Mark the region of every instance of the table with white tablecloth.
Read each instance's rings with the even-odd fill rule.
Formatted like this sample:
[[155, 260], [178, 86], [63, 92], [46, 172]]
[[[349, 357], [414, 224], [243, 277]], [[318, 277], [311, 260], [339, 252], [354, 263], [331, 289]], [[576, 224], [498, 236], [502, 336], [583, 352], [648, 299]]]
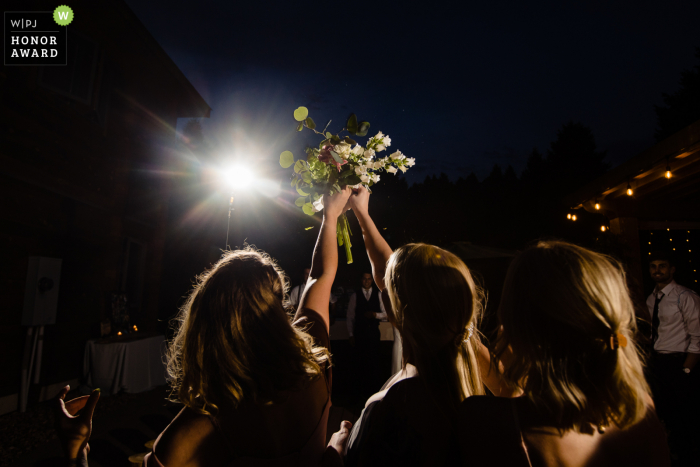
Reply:
[[166, 383], [166, 375], [164, 363], [165, 341], [163, 334], [141, 338], [119, 339], [91, 339], [86, 344], [84, 358], [84, 373], [87, 385], [94, 388], [100, 388], [105, 394], [113, 394], [123, 391], [129, 393], [135, 393], [142, 392]]

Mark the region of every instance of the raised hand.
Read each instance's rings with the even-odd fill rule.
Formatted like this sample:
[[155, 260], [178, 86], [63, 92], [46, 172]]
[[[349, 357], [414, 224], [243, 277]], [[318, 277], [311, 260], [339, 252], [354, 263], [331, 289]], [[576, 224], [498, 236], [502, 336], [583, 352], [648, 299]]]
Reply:
[[368, 206], [370, 193], [364, 186], [360, 186], [359, 188], [354, 190], [349, 200], [349, 204], [353, 211], [358, 215], [363, 214], [367, 214], [368, 210]]
[[339, 193], [335, 193], [329, 197], [324, 195], [324, 217], [331, 218], [337, 218], [347, 210], [350, 208], [348, 201], [352, 193], [352, 188], [346, 185]]
[[93, 413], [100, 395], [100, 389], [94, 390], [91, 395], [79, 397], [64, 403], [64, 399], [71, 387], [66, 385], [58, 394], [54, 400], [55, 427], [66, 456], [70, 459], [86, 458], [89, 449], [88, 442], [91, 434]]

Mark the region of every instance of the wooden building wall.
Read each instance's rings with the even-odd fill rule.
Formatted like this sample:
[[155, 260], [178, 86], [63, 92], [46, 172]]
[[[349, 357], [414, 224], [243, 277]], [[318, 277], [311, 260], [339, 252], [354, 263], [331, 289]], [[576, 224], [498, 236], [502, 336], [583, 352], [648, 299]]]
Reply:
[[[83, 100], [47, 83], [42, 67], [3, 67], [0, 80], [0, 302], [0, 399], [14, 396], [18, 391], [26, 328], [20, 326], [28, 262], [30, 255], [63, 259], [56, 324], [46, 327], [40, 386], [69, 381], [81, 376], [83, 351], [86, 339], [99, 336], [99, 321], [110, 313], [109, 295], [122, 289], [126, 281], [143, 291], [131, 318], [143, 330], [156, 329], [168, 196], [172, 182], [166, 174], [176, 169], [178, 160], [174, 150], [176, 118], [204, 116], [209, 108], [122, 1], [75, 1], [70, 4], [77, 16], [68, 33], [95, 47], [94, 61], [83, 81], [89, 80], [89, 99]], [[6, 11], [53, 10], [54, 3], [21, 1], [5, 6]], [[142, 269], [127, 266], [127, 245], [142, 251]]]

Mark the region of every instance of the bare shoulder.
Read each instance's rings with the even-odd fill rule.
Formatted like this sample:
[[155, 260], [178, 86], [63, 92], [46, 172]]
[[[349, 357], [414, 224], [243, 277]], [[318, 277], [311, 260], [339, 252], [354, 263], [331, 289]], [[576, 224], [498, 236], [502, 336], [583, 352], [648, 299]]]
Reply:
[[164, 466], [171, 467], [199, 466], [206, 465], [221, 465], [228, 456], [227, 447], [224, 440], [215, 428], [209, 417], [195, 412], [185, 406], [161, 434], [154, 445], [153, 451], [155, 455]]
[[670, 454], [663, 427], [656, 414], [653, 403], [648, 403], [646, 416], [638, 423], [624, 430], [615, 431], [608, 436], [603, 437], [603, 450], [614, 458], [616, 457], [628, 459], [635, 454], [638, 458], [634, 465], [646, 465], [656, 467], [670, 467]]

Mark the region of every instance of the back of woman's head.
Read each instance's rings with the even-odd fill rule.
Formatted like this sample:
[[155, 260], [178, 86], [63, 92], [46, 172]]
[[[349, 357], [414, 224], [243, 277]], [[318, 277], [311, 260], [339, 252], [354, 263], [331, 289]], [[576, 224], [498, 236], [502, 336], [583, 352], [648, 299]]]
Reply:
[[481, 294], [465, 264], [452, 253], [431, 245], [421, 244], [409, 244], [398, 249], [393, 253], [388, 262], [385, 278], [397, 328], [401, 335], [405, 351], [418, 370], [419, 376], [426, 381], [431, 389], [442, 393], [447, 392], [453, 404], [457, 404], [470, 395], [484, 393], [475, 356], [480, 341], [476, 327], [481, 311]]
[[537, 409], [554, 418], [561, 429], [580, 428], [590, 424], [602, 426], [614, 423], [623, 428], [640, 420], [645, 415], [648, 390], [634, 336], [636, 328], [633, 308], [621, 267], [605, 256], [565, 242], [542, 242], [520, 254], [512, 263], [508, 272], [499, 309], [499, 316], [503, 329], [494, 353], [500, 358], [510, 345], [512, 352], [505, 375], [509, 381], [522, 387]]
[[235, 407], [244, 400], [256, 403], [274, 402], [281, 391], [294, 389], [320, 374], [320, 365], [329, 358], [325, 349], [313, 347], [311, 339], [307, 334], [291, 326], [284, 305], [287, 283], [284, 274], [270, 257], [249, 247], [245, 250], [229, 251], [210, 269], [198, 277], [198, 282], [181, 309], [177, 319], [179, 327], [168, 352], [168, 369], [178, 399], [186, 405], [202, 413], [216, 412], [223, 403]]

